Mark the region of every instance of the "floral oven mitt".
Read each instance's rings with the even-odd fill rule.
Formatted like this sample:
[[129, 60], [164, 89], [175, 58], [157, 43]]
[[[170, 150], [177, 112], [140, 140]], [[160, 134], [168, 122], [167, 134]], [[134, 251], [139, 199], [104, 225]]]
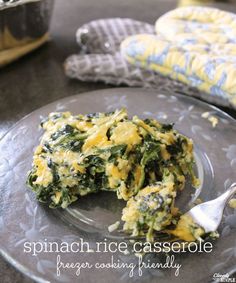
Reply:
[[122, 42], [121, 47], [121, 53], [126, 60], [133, 65], [149, 70], [151, 70], [197, 88], [198, 90], [206, 92], [213, 102], [218, 103], [236, 108], [236, 15], [213, 8], [199, 7], [187, 7], [177, 9], [169, 12], [157, 20], [155, 27], [156, 35], [141, 34], [129, 37]]
[[236, 84], [234, 80], [236, 72], [236, 15], [211, 8], [194, 7], [179, 8], [164, 15], [156, 22], [156, 27], [146, 23], [128, 19], [117, 18], [96, 20], [84, 25], [77, 30], [76, 37], [80, 53], [69, 56], [66, 60], [64, 66], [66, 75], [71, 78], [75, 78], [84, 81], [102, 81], [109, 84], [134, 86], [151, 87], [170, 93], [175, 91], [198, 97], [213, 103], [232, 107], [236, 109]]

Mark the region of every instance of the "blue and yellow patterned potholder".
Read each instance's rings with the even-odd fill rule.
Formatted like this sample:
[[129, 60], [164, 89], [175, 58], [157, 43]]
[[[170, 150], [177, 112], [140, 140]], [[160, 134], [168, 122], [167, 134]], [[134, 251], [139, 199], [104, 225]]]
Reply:
[[231, 13], [212, 8], [200, 7], [184, 7], [169, 12], [157, 20], [155, 27], [156, 31], [156, 35], [141, 34], [129, 37], [122, 42], [121, 47], [122, 54], [127, 61], [134, 65], [143, 67], [150, 70], [155, 71], [195, 87], [211, 95], [212, 97], [224, 99], [235, 108], [236, 106], [236, 15]]

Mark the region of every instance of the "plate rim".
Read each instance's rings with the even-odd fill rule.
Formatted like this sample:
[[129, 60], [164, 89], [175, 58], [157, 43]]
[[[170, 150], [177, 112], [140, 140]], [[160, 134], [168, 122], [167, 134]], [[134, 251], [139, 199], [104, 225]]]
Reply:
[[[36, 112], [42, 109], [55, 103], [60, 101], [60, 102], [68, 99], [72, 99], [75, 97], [82, 95], [87, 95], [98, 92], [103, 92], [103, 91], [107, 92], [115, 90], [121, 90], [121, 91], [130, 89], [134, 90], [157, 91], [158, 93], [158, 89], [152, 88], [145, 88], [139, 87], [141, 88], [135, 87], [114, 87], [112, 88], [107, 88], [89, 91], [78, 93], [60, 98], [46, 104], [30, 112], [21, 118], [17, 121], [11, 126], [9, 128], [5, 133], [1, 136], [0, 141], [1, 142], [9, 132], [15, 128], [20, 123]], [[173, 95], [186, 98], [194, 101], [203, 105], [211, 108], [222, 114], [231, 120], [236, 123], [236, 119], [226, 112], [218, 107], [218, 106], [214, 105], [202, 100], [187, 94], [183, 92], [177, 92], [173, 91], [172, 93], [168, 93], [168, 91], [160, 91], [160, 93], [158, 94]]]

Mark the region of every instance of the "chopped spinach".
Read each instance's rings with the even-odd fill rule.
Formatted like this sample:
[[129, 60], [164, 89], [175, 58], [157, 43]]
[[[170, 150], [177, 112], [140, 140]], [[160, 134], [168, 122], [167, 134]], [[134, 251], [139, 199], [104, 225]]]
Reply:
[[[194, 161], [191, 141], [173, 129], [174, 124], [162, 124], [153, 119], [141, 120], [136, 116], [129, 120], [126, 110], [122, 109], [114, 112], [72, 116], [69, 112], [51, 114], [40, 123], [45, 132], [41, 142], [42, 151], [36, 150], [32, 169], [29, 173], [27, 183], [36, 194], [37, 198], [43, 202], [48, 202], [51, 208], [60, 207], [65, 208], [81, 196], [105, 190], [117, 192], [118, 197], [128, 201], [127, 206], [124, 211], [125, 228], [133, 233], [145, 234], [150, 238], [154, 230], [158, 231], [171, 224], [172, 218], [171, 211], [177, 191], [183, 187], [187, 174], [194, 180], [193, 165]], [[123, 123], [124, 133], [116, 132], [125, 135], [115, 141], [113, 137], [115, 129]], [[130, 209], [136, 209], [137, 220], [126, 219], [126, 212]]]

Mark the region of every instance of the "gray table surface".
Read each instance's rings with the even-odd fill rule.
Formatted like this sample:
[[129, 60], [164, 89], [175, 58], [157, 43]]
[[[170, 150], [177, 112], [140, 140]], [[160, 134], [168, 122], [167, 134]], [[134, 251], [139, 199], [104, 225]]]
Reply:
[[[113, 0], [72, 0], [68, 1], [60, 0], [55, 0], [55, 5], [51, 25], [51, 41], [36, 51], [12, 64], [0, 70], [0, 137], [18, 120], [32, 111], [46, 104], [63, 97], [92, 90], [110, 87], [102, 83], [87, 83], [74, 80], [70, 80], [65, 77], [62, 66], [63, 62], [68, 55], [78, 52], [75, 41], [75, 32], [77, 28], [88, 21], [100, 18], [119, 17], [128, 17], [152, 23], [161, 15], [167, 11], [176, 7], [177, 1], [171, 0], [121, 0], [117, 1]], [[22, 275], [7, 263], [4, 259], [0, 258], [0, 282], [5, 283], [13, 282], [16, 283], [34, 282]], [[236, 0], [218, 2], [214, 5], [220, 8], [231, 11], [236, 12]], [[228, 109], [223, 109], [233, 116], [236, 117], [236, 112]]]

